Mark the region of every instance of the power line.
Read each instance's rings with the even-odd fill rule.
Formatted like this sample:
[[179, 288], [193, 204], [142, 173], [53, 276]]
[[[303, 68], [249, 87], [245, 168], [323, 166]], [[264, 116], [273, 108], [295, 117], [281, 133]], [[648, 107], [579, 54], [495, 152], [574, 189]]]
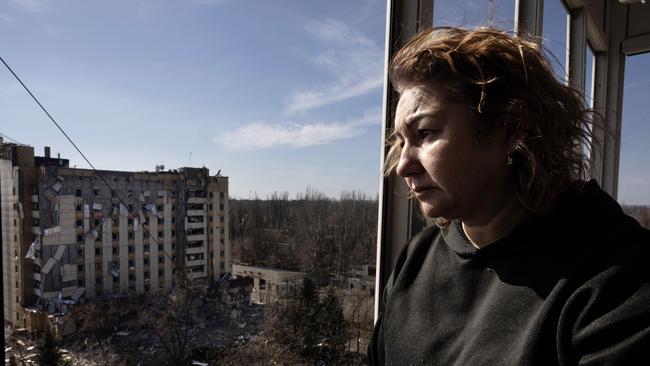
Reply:
[[2, 133], [0, 133], [0, 136], [3, 136], [1, 137], [6, 138], [16, 143], [16, 144], [23, 145], [27, 145], [25, 144], [20, 142]]
[[[76, 145], [68, 135], [38, 100], [0, 55], [0, 60], [16, 79], [23, 87], [43, 111], [56, 126], [88, 164], [91, 167], [93, 171], [110, 191], [113, 196], [117, 198], [119, 202], [127, 208], [128, 212], [132, 214], [135, 218], [135, 212], [128, 210], [128, 206], [109, 184], [102, 175], [100, 175], [95, 167]], [[153, 240], [162, 252], [172, 261], [172, 265], [174, 264], [172, 256], [164, 250], [164, 245], [161, 249], [160, 243], [154, 238], [144, 224], [142, 222], [142, 227], [148, 236], [150, 240]]]
[[23, 87], [34, 100], [43, 111], [56, 126], [60, 131], [67, 139], [79, 153], [94, 171], [97, 171], [93, 165], [81, 151], [68, 135], [54, 119], [38, 100], [32, 93], [29, 89], [15, 73], [11, 68], [4, 60], [1, 56], [0, 59], [6, 67]]

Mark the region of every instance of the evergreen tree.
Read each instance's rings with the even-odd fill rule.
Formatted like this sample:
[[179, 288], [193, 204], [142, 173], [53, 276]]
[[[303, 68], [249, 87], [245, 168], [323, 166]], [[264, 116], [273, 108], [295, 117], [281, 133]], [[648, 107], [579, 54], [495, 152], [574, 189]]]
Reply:
[[319, 304], [318, 318], [316, 327], [319, 331], [319, 341], [316, 346], [318, 351], [317, 354], [318, 361], [334, 362], [340, 360], [345, 352], [346, 344], [349, 337], [349, 325], [345, 318], [340, 300], [333, 288], [329, 288], [328, 293]]
[[59, 344], [54, 335], [48, 326], [42, 338], [40, 339], [37, 347], [38, 353], [37, 359], [40, 366], [56, 366], [64, 364], [62, 361], [62, 355], [59, 349]]
[[314, 306], [318, 301], [318, 290], [314, 282], [311, 278], [307, 277], [303, 280], [302, 293], [302, 303], [303, 307], [308, 308]]

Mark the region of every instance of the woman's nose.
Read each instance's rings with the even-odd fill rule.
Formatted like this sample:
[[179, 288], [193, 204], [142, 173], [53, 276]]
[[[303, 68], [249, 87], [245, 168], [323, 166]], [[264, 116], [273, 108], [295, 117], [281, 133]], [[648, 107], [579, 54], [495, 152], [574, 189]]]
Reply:
[[406, 177], [411, 176], [420, 172], [422, 168], [418, 158], [417, 149], [416, 147], [405, 144], [402, 148], [399, 161], [396, 170], [397, 175], [402, 177]]

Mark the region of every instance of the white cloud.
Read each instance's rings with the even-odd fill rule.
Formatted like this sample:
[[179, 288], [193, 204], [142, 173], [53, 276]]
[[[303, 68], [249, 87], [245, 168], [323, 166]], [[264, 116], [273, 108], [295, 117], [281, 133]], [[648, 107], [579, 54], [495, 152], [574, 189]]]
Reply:
[[285, 112], [291, 114], [330, 104], [362, 95], [381, 87], [383, 82], [383, 64], [384, 56], [382, 48], [378, 47], [375, 43], [364, 35], [350, 28], [345, 24], [335, 20], [329, 20], [324, 22], [312, 21], [305, 25], [304, 30], [310, 34], [327, 47], [323, 52], [311, 58], [311, 62], [332, 74], [333, 80], [326, 84], [296, 91], [290, 97]]
[[14, 23], [14, 22], [13, 18], [6, 14], [2, 13], [0, 13], [0, 23]]
[[215, 137], [213, 140], [229, 150], [240, 151], [247, 151], [278, 147], [299, 148], [325, 144], [340, 140], [352, 138], [360, 135], [365, 132], [364, 126], [380, 123], [380, 112], [373, 110], [365, 113], [362, 117], [345, 122], [299, 124], [290, 122], [276, 123], [255, 122], [240, 127], [233, 131], [224, 133]]

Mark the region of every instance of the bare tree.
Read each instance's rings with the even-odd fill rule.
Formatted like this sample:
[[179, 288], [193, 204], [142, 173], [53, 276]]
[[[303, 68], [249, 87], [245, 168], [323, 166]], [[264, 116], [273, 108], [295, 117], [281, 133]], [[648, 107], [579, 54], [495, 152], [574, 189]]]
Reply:
[[369, 339], [373, 329], [374, 303], [374, 297], [367, 291], [356, 289], [352, 290], [348, 290], [344, 296], [344, 311], [351, 324], [350, 334], [351, 338], [351, 344], [348, 349], [354, 349], [355, 352], [360, 353], [365, 352], [365, 349], [361, 347], [361, 339]]
[[[185, 270], [177, 270], [174, 276], [175, 280], [174, 287], [170, 292], [156, 297], [152, 304], [147, 310], [142, 318], [142, 324], [153, 332], [160, 346], [165, 351], [167, 364], [176, 366], [185, 365], [189, 362], [189, 358], [191, 354], [191, 342], [192, 338], [202, 332], [202, 327], [207, 321], [209, 317], [220, 316], [220, 319], [212, 319], [211, 324], [224, 326], [228, 319], [224, 301], [209, 302], [208, 289], [207, 285], [188, 278], [189, 272]], [[224, 300], [221, 296], [217, 298]]]
[[322, 285], [327, 283], [330, 275], [334, 274], [338, 284], [343, 284], [352, 267], [373, 263], [375, 259], [374, 248], [376, 242], [377, 200], [368, 198], [364, 193], [355, 191], [343, 192], [337, 201], [314, 189], [308, 187], [305, 191], [296, 195], [295, 199], [289, 201], [287, 193], [274, 193], [265, 200], [255, 199], [231, 201], [231, 211], [233, 254], [236, 262], [253, 265], [262, 265], [290, 269], [296, 269], [312, 273]]

